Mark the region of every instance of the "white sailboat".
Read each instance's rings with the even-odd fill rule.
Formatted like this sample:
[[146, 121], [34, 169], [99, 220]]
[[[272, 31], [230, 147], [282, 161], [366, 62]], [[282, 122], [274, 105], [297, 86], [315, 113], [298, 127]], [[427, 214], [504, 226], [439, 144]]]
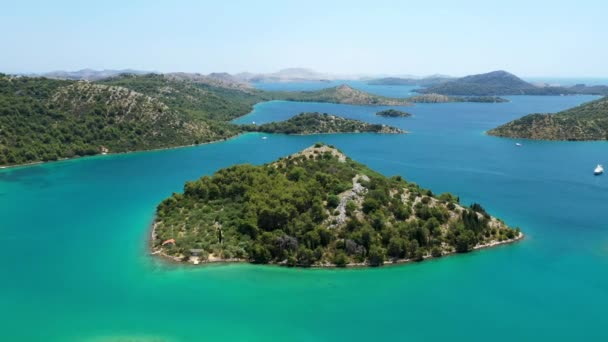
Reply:
[[598, 164], [594, 170], [594, 175], [601, 175], [604, 171], [604, 169], [602, 165]]

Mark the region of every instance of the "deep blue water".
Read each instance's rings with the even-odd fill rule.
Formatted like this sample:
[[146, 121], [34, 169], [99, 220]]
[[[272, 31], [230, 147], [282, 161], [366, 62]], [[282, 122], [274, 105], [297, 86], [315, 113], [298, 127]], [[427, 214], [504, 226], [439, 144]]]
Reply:
[[[219, 340], [367, 341], [374, 340], [415, 341], [538, 341], [607, 341], [605, 312], [608, 305], [608, 244], [608, 177], [591, 174], [597, 163], [608, 164], [608, 142], [540, 142], [516, 140], [524, 144], [517, 148], [514, 140], [486, 136], [483, 131], [531, 112], [554, 112], [594, 99], [590, 96], [569, 97], [510, 97], [511, 102], [500, 104], [423, 104], [405, 108], [415, 116], [392, 119], [373, 115], [380, 108], [310, 103], [271, 102], [258, 105], [242, 122], [282, 120], [303, 111], [329, 112], [372, 122], [390, 123], [413, 133], [405, 135], [358, 134], [297, 136], [249, 134], [221, 143], [172, 150], [94, 157], [0, 171], [0, 336], [7, 341], [186, 341]], [[459, 195], [463, 203], [480, 202], [493, 214], [524, 231], [527, 239], [517, 244], [410, 265], [357, 270], [307, 270], [247, 265], [192, 267], [167, 265], [146, 254], [146, 241], [156, 204], [174, 191], [181, 191], [184, 182], [236, 163], [264, 163], [305, 148], [320, 140], [334, 145], [353, 158], [385, 174], [399, 174], [437, 192], [449, 191]]]

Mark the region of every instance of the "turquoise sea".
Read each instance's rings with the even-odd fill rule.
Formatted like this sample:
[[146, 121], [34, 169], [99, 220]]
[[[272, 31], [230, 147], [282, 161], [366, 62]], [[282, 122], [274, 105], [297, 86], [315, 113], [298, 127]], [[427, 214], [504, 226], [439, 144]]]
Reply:
[[[589, 96], [557, 97], [508, 97], [513, 101], [501, 104], [423, 104], [406, 108], [414, 117], [390, 119], [373, 115], [380, 108], [310, 103], [270, 102], [257, 105], [250, 115], [238, 120], [262, 122], [284, 119], [303, 111], [329, 112], [373, 122], [389, 123], [413, 132], [407, 135], [348, 134], [342, 135], [298, 136], [247, 134], [225, 142], [171, 150], [95, 157], [10, 169], [0, 170], [0, 341], [447, 341], [607, 341], [608, 297], [608, 177], [591, 174], [597, 163], [608, 164], [608, 142], [544, 142], [520, 141], [524, 146], [516, 148], [514, 140], [486, 136], [483, 131], [531, 112], [553, 112], [594, 99]], [[449, 191], [458, 194], [464, 203], [478, 202], [511, 225], [521, 227], [528, 237], [520, 243], [421, 263], [369, 269], [327, 270], [286, 268], [245, 264], [202, 267], [170, 265], [148, 256], [146, 243], [156, 204], [172, 192], [181, 191], [184, 182], [236, 163], [266, 163], [319, 141], [335, 145], [353, 158], [385, 174], [399, 174], [437, 192]]]

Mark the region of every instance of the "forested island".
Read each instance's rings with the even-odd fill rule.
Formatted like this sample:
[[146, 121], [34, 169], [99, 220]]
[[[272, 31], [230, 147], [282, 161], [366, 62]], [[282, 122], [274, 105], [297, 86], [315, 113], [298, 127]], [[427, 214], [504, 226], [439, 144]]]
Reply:
[[498, 127], [487, 132], [487, 134], [495, 136], [517, 138], [523, 138], [541, 140], [608, 140], [608, 97], [606, 97], [554, 114], [531, 114]]
[[409, 117], [413, 115], [411, 114], [403, 111], [392, 109], [388, 109], [376, 113], [377, 116], [388, 117], [394, 117], [392, 118], [399, 117]]
[[268, 92], [250, 88], [232, 82], [223, 75], [204, 76], [196, 74], [175, 73], [171, 74], [125, 74], [98, 80], [94, 82], [4, 75], [0, 73], [0, 166], [14, 165], [70, 158], [105, 153], [114, 153], [165, 148], [197, 144], [226, 139], [243, 132], [243, 127], [231, 123], [230, 121], [251, 111], [254, 104], [272, 100], [308, 101], [368, 105], [406, 105], [407, 101], [368, 94], [345, 85], [311, 92]]
[[295, 134], [301, 135], [339, 133], [377, 133], [392, 134], [407, 133], [399, 128], [386, 125], [378, 124], [372, 124], [357, 120], [349, 119], [330, 114], [313, 112], [314, 113], [301, 113], [285, 121], [268, 123], [261, 125], [246, 125], [243, 130], [270, 133]]
[[151, 238], [152, 253], [183, 262], [199, 263], [240, 261], [296, 266], [378, 266], [390, 262], [406, 262], [487, 247], [518, 240], [523, 236], [518, 229], [512, 229], [500, 220], [491, 216], [477, 203], [467, 207], [459, 203], [459, 198], [449, 193], [437, 195], [397, 176], [388, 178], [352, 160], [335, 148], [319, 143], [298, 153], [261, 166], [239, 165], [219, 170], [214, 174], [185, 184], [184, 193], [175, 193], [158, 205]]

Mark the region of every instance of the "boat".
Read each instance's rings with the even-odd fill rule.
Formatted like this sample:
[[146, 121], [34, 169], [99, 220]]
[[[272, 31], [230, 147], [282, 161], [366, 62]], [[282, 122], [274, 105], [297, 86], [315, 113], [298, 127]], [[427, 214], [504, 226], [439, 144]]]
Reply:
[[265, 136], [264, 136], [260, 139], [265, 140], [268, 138]]
[[602, 165], [598, 164], [594, 170], [594, 175], [599, 175], [603, 174], [604, 170], [604, 169]]
[[523, 145], [520, 143], [515, 143], [516, 146], [520, 147]]

